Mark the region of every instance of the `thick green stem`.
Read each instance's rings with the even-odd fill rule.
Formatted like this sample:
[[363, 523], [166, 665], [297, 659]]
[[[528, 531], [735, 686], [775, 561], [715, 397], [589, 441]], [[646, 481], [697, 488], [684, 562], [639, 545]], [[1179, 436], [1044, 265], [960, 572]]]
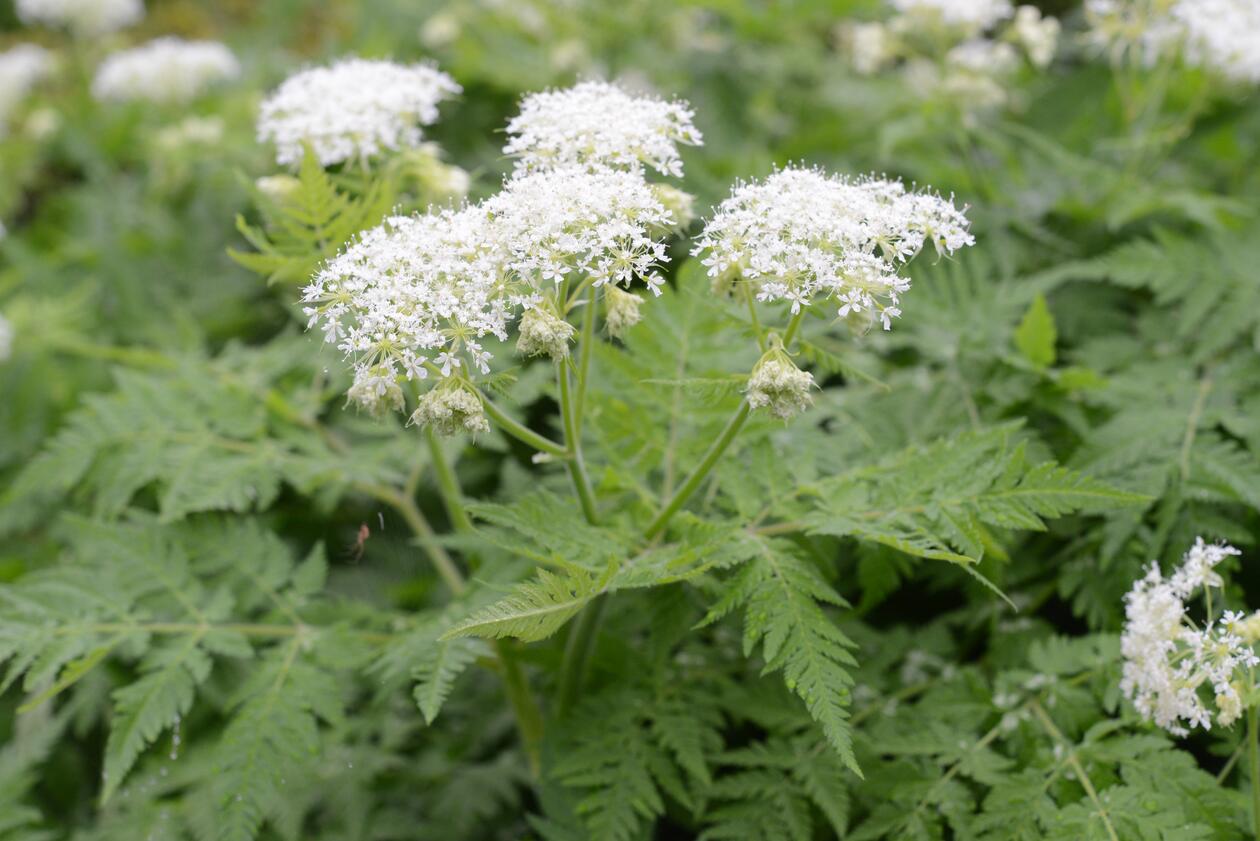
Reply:
[[562, 716], [571, 709], [577, 698], [585, 677], [587, 666], [608, 599], [607, 595], [602, 594], [584, 608], [571, 627], [566, 643], [557, 692], [557, 713]]
[[595, 496], [586, 471], [578, 430], [574, 403], [567, 364], [567, 360], [561, 360], [557, 365], [557, 377], [559, 388], [562, 417], [568, 454], [567, 465], [585, 517], [592, 524], [598, 524], [598, 514], [595, 501]]
[[[1260, 838], [1260, 731], [1258, 725], [1257, 705], [1253, 702], [1247, 711], [1248, 731], [1249, 774], [1252, 793], [1253, 827], [1253, 837]], [[1252, 681], [1254, 686], [1254, 677]]]
[[558, 457], [564, 458], [569, 455], [567, 450], [561, 445], [533, 431], [511, 418], [496, 404], [485, 395], [480, 394], [483, 405], [488, 416], [506, 433], [539, 451]]
[[[649, 540], [658, 536], [668, 524], [670, 520], [697, 490], [741, 430], [749, 415], [751, 408], [745, 399], [740, 405], [719, 436], [710, 447], [699, 464], [687, 478], [648, 526], [643, 535]], [[803, 317], [804, 309], [792, 316], [781, 343], [787, 349], [795, 337]]]
[[580, 437], [582, 426], [591, 355], [592, 351], [596, 311], [596, 289], [592, 285], [587, 291], [586, 309], [583, 315], [582, 327], [578, 351], [578, 373], [577, 394], [575, 404], [575, 431]]
[[430, 429], [426, 432], [436, 479], [453, 528], [458, 532], [467, 533], [474, 529], [463, 504], [462, 493], [452, 467], [446, 458], [439, 437]]

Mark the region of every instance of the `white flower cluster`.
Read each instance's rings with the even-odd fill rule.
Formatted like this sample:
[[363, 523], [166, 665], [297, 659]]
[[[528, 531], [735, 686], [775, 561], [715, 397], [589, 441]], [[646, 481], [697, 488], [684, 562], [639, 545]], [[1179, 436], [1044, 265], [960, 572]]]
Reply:
[[428, 65], [401, 65], [386, 61], [348, 57], [329, 66], [305, 70], [287, 79], [262, 104], [257, 125], [258, 139], [275, 144], [278, 164], [291, 165], [301, 161], [304, 143], [309, 143], [323, 166], [355, 160], [367, 160], [383, 152], [417, 147], [424, 136], [420, 127], [434, 123], [438, 116], [438, 104], [463, 90], [446, 74]]
[[144, 17], [144, 6], [142, 0], [15, 0], [15, 8], [19, 20], [28, 25], [42, 25], [66, 27], [79, 36], [98, 36], [114, 32], [136, 23]]
[[240, 76], [240, 65], [232, 52], [223, 44], [210, 41], [188, 41], [175, 37], [161, 37], [135, 48], [111, 54], [100, 64], [92, 84], [93, 95], [100, 101], [142, 101], [160, 104], [187, 104], [217, 83]]
[[1044, 68], [1051, 62], [1056, 51], [1061, 24], [1054, 17], [1043, 17], [1037, 7], [1026, 5], [1015, 8], [1006, 0], [889, 0], [897, 13], [888, 23], [871, 22], [845, 25], [840, 33], [847, 44], [854, 70], [867, 76], [894, 64], [903, 63], [909, 88], [926, 98], [943, 97], [970, 113], [1007, 104], [1009, 81], [1024, 63], [1021, 57], [1034, 67]]
[[[667, 225], [671, 218], [642, 179], [629, 172], [601, 169], [570, 168], [519, 176], [506, 182], [503, 191], [482, 203], [457, 210], [437, 210], [421, 216], [393, 218], [367, 233], [321, 269], [303, 295], [311, 327], [321, 325], [325, 335], [353, 360], [355, 383], [350, 396], [369, 410], [378, 411], [402, 404], [398, 379], [424, 379], [431, 370], [446, 378], [466, 375], [469, 366], [488, 374], [489, 355], [477, 341], [489, 334], [506, 341], [509, 324], [521, 309], [531, 310], [565, 279], [589, 278], [596, 287], [644, 278], [654, 290], [661, 282], [653, 268], [665, 258], [664, 245], [652, 238], [651, 229]], [[535, 316], [523, 351], [561, 355], [559, 343], [568, 340], [554, 324], [544, 337], [540, 318]]]
[[826, 299], [838, 304], [840, 317], [858, 314], [879, 318], [886, 330], [900, 313], [899, 296], [909, 288], [910, 281], [898, 274], [900, 267], [930, 241], [939, 252], [947, 254], [974, 243], [964, 214], [949, 200], [933, 194], [908, 191], [901, 182], [872, 178], [850, 179], [813, 169], [787, 168], [762, 181], [738, 185], [706, 225], [693, 253], [701, 255], [716, 288], [722, 289], [738, 279], [753, 284], [758, 301], [789, 301], [794, 313], [818, 301]]
[[806, 410], [812, 403], [812, 390], [816, 385], [812, 374], [800, 370], [780, 346], [771, 350], [756, 365], [750, 375], [745, 392], [748, 405], [753, 409], [765, 409], [775, 417], [786, 421]]
[[[7, 319], [0, 315], [0, 363], [5, 361], [12, 355], [13, 331], [12, 327]], [[0, 231], [2, 231], [2, 226], [0, 226]]]
[[26, 97], [34, 87], [51, 73], [54, 63], [52, 55], [48, 50], [34, 44], [20, 44], [0, 54], [0, 133], [3, 133], [7, 121], [12, 112]]
[[1196, 726], [1210, 730], [1213, 718], [1204, 699], [1209, 689], [1216, 708], [1216, 722], [1224, 727], [1234, 723], [1242, 712], [1241, 682], [1249, 669], [1260, 664], [1250, 644], [1256, 639], [1249, 626], [1255, 624], [1238, 613], [1226, 611], [1220, 619], [1199, 627], [1190, 619], [1186, 602], [1200, 590], [1223, 586], [1215, 567], [1228, 556], [1241, 554], [1237, 549], [1224, 545], [1211, 545], [1198, 538], [1172, 576], [1165, 579], [1155, 562], [1126, 596], [1126, 622], [1121, 641], [1124, 662], [1121, 689], [1141, 714], [1176, 735], [1183, 736]]
[[990, 28], [1000, 21], [1010, 17], [1013, 11], [1010, 0], [890, 0], [890, 4], [899, 12], [906, 15], [916, 15], [932, 19], [948, 26], [956, 26], [979, 32]]
[[1087, 0], [1085, 8], [1094, 42], [1117, 53], [1133, 52], [1139, 62], [1148, 66], [1179, 53], [1188, 65], [1206, 68], [1232, 82], [1260, 85], [1260, 2], [1256, 0]]
[[520, 168], [527, 171], [577, 164], [637, 169], [647, 166], [667, 175], [682, 176], [682, 163], [677, 149], [680, 144], [699, 145], [703, 138], [693, 124], [694, 113], [685, 103], [629, 94], [617, 85], [598, 81], [587, 81], [568, 89], [531, 94], [522, 101], [519, 114], [508, 123], [507, 132], [512, 137], [504, 149], [505, 154], [518, 157]]

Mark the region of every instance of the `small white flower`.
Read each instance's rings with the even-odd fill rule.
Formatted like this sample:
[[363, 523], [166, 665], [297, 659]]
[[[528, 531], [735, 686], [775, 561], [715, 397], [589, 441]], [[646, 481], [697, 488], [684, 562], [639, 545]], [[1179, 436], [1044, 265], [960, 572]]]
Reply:
[[64, 27], [69, 29], [79, 36], [97, 36], [107, 34], [134, 24], [144, 17], [144, 6], [142, 0], [15, 0], [15, 8], [19, 20], [28, 25], [41, 25]]
[[192, 101], [217, 83], [239, 77], [240, 66], [232, 52], [223, 44], [210, 41], [188, 41], [173, 37], [161, 37], [141, 46], [112, 54], [105, 59], [97, 70], [92, 85], [93, 96], [102, 101], [146, 101], [161, 104], [183, 104]]
[[1043, 17], [1039, 9], [1033, 6], [1024, 5], [1017, 8], [1010, 30], [1012, 37], [1023, 49], [1034, 66], [1043, 68], [1049, 65], [1053, 58], [1056, 50], [1061, 26], [1055, 17]]
[[4, 133], [8, 119], [14, 110], [29, 94], [36, 85], [51, 74], [54, 64], [52, 54], [44, 48], [33, 44], [20, 44], [0, 54], [0, 134]]
[[461, 88], [446, 74], [428, 65], [401, 65], [386, 61], [348, 58], [327, 67], [310, 68], [289, 78], [262, 103], [257, 126], [258, 140], [275, 144], [278, 164], [291, 165], [301, 161], [304, 143], [310, 143], [321, 164], [327, 166], [347, 161], [372, 158], [386, 152], [418, 147], [423, 137], [421, 127], [437, 121], [439, 102], [461, 93]]
[[847, 31], [847, 41], [854, 69], [861, 75], [870, 75], [876, 73], [893, 58], [893, 50], [890, 35], [887, 29], [882, 23], [874, 22], [852, 24]]
[[589, 80], [568, 89], [530, 94], [522, 101], [519, 114], [508, 123], [507, 130], [511, 138], [503, 152], [518, 157], [520, 167], [529, 171], [576, 164], [632, 169], [639, 172], [646, 165], [664, 174], [682, 176], [682, 164], [678, 149], [679, 144], [699, 145], [703, 138], [692, 122], [694, 114], [686, 103], [630, 94], [617, 85]]
[[964, 215], [948, 200], [932, 194], [909, 192], [900, 182], [872, 178], [850, 179], [816, 170], [792, 167], [775, 173], [763, 181], [737, 185], [706, 225], [692, 254], [701, 255], [716, 288], [727, 288], [735, 279], [753, 283], [760, 301], [789, 301], [794, 311], [823, 299], [838, 302], [839, 315], [871, 310], [887, 327], [899, 312], [900, 295], [909, 288], [909, 281], [897, 274], [901, 265], [929, 242], [943, 254], [974, 243]]

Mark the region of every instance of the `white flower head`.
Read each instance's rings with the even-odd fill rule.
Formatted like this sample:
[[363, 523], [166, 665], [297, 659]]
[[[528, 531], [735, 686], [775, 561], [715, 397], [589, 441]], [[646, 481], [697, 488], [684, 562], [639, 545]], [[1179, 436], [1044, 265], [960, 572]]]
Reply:
[[777, 172], [762, 181], [737, 185], [706, 225], [693, 253], [700, 257], [719, 290], [737, 279], [753, 284], [759, 301], [789, 301], [793, 312], [824, 299], [835, 304], [841, 317], [859, 313], [879, 319], [887, 330], [900, 311], [900, 297], [909, 287], [909, 280], [898, 274], [900, 267], [930, 241], [941, 254], [974, 244], [965, 215], [950, 200], [930, 193], [908, 191], [900, 181], [871, 178], [852, 179], [813, 169], [791, 167]]
[[746, 386], [746, 400], [752, 409], [765, 409], [775, 417], [786, 421], [806, 410], [812, 403], [812, 389], [816, 386], [812, 374], [799, 369], [780, 345], [766, 353], [753, 369]]
[[1237, 719], [1242, 708], [1236, 680], [1260, 662], [1242, 633], [1250, 620], [1227, 610], [1220, 621], [1209, 621], [1202, 629], [1191, 620], [1186, 602], [1200, 590], [1223, 585], [1214, 568], [1226, 557], [1240, 553], [1231, 546], [1206, 544], [1199, 537], [1171, 578], [1165, 578], [1155, 562], [1125, 597], [1126, 620], [1120, 646], [1124, 660], [1121, 689], [1141, 714], [1176, 735], [1186, 735], [1193, 727], [1211, 728], [1212, 718], [1207, 699], [1217, 707], [1216, 722], [1226, 727]]
[[144, 101], [162, 104], [185, 104], [197, 98], [217, 83], [240, 76], [240, 65], [231, 51], [221, 43], [209, 41], [187, 41], [174, 37], [162, 37], [135, 48], [111, 54], [102, 62], [94, 77], [92, 91], [95, 98], [102, 101]]
[[899, 12], [906, 15], [913, 15], [929, 21], [936, 21], [950, 27], [956, 27], [975, 32], [987, 30], [1000, 21], [1011, 16], [1013, 9], [1009, 0], [890, 0], [890, 4]]
[[508, 179], [502, 191], [483, 203], [494, 224], [494, 235], [504, 254], [506, 273], [535, 289], [544, 289], [568, 278], [590, 277], [597, 288], [609, 283], [629, 286], [634, 279], [641, 278], [655, 295], [664, 281], [655, 268], [667, 260], [665, 243], [652, 235], [671, 226], [674, 220], [639, 174], [628, 171], [572, 166], [560, 169], [533, 172]]
[[144, 17], [144, 6], [142, 0], [15, 0], [15, 8], [19, 20], [28, 25], [43, 25], [67, 28], [79, 36], [98, 36], [111, 33], [136, 23]]
[[[12, 354], [12, 349], [14, 333], [13, 329], [9, 321], [0, 314], [0, 363], [8, 360]], [[2, 238], [2, 226], [0, 226], [0, 238]]]
[[44, 48], [33, 44], [20, 44], [0, 54], [0, 135], [4, 130], [8, 119], [12, 112], [29, 94], [36, 85], [51, 74], [55, 63], [52, 54]]
[[1017, 9], [1009, 31], [1014, 40], [1024, 51], [1033, 65], [1040, 68], [1048, 66], [1053, 59], [1057, 46], [1061, 27], [1057, 17], [1043, 17], [1037, 6], [1023, 5]]
[[507, 130], [511, 138], [504, 149], [505, 154], [518, 157], [520, 168], [531, 171], [576, 164], [623, 168], [640, 171], [646, 166], [668, 175], [682, 176], [682, 165], [678, 145], [699, 145], [703, 138], [693, 124], [694, 113], [686, 103], [630, 94], [617, 85], [598, 81], [587, 81], [568, 89], [530, 94], [522, 101], [519, 114], [508, 123]]
[[439, 103], [462, 92], [451, 77], [433, 67], [421, 64], [407, 66], [380, 60], [347, 58], [328, 66], [304, 70], [286, 80], [262, 104], [257, 125], [258, 140], [275, 144], [279, 164], [288, 166], [301, 161], [304, 144], [309, 142], [321, 164], [327, 166], [352, 160], [373, 158], [385, 152], [418, 147], [424, 136], [421, 128], [437, 121]]

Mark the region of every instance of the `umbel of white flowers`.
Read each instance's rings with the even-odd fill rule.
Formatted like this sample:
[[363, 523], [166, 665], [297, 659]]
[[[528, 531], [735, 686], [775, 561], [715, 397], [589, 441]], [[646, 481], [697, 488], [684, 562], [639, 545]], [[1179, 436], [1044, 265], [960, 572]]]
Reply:
[[42, 47], [31, 44], [20, 44], [0, 54], [0, 136], [4, 133], [11, 113], [28, 95], [34, 87], [51, 73], [54, 65], [52, 54]]
[[1176, 735], [1183, 736], [1196, 726], [1209, 730], [1214, 720], [1209, 706], [1215, 706], [1215, 722], [1226, 727], [1238, 719], [1243, 710], [1243, 696], [1251, 681], [1249, 673], [1260, 661], [1251, 647], [1260, 636], [1260, 613], [1246, 618], [1242, 613], [1225, 611], [1219, 619], [1209, 616], [1202, 626], [1191, 620], [1187, 602], [1202, 590], [1210, 609], [1210, 590], [1224, 585], [1215, 567], [1227, 557], [1241, 554], [1232, 546], [1207, 544], [1199, 537], [1171, 576], [1165, 579], [1155, 561], [1125, 597], [1126, 622], [1120, 644], [1124, 660], [1121, 689], [1142, 715]]
[[162, 104], [187, 104], [217, 83], [239, 77], [240, 65], [231, 51], [222, 43], [210, 41], [188, 41], [175, 37], [162, 37], [135, 48], [118, 52], [107, 57], [97, 70], [92, 85], [93, 96], [102, 101], [144, 101]]
[[831, 302], [840, 316], [880, 321], [886, 330], [900, 313], [900, 296], [909, 289], [910, 281], [899, 274], [901, 266], [930, 242], [939, 253], [948, 254], [974, 243], [965, 215], [950, 200], [931, 193], [908, 191], [900, 181], [875, 178], [852, 179], [814, 169], [788, 167], [761, 181], [737, 185], [705, 226], [693, 252], [707, 268], [716, 291], [730, 291], [736, 283], [749, 283], [758, 301], [788, 301], [794, 314], [816, 303]]
[[1085, 8], [1093, 42], [1116, 53], [1133, 52], [1140, 62], [1148, 66], [1179, 55], [1189, 65], [1204, 68], [1232, 82], [1251, 85], [1260, 84], [1260, 2], [1252, 0], [1087, 0]]
[[396, 217], [369, 231], [323, 267], [302, 295], [311, 328], [317, 326], [353, 361], [355, 384], [349, 396], [363, 407], [376, 412], [402, 408], [401, 380], [425, 379], [429, 373], [462, 380], [475, 371], [489, 373], [489, 355], [479, 341], [489, 334], [506, 341], [510, 325], [520, 312], [528, 314], [520, 336], [522, 353], [563, 356], [570, 333], [558, 327], [555, 313], [537, 311], [565, 280], [588, 280], [597, 288], [642, 280], [655, 292], [662, 282], [654, 267], [666, 259], [664, 244], [652, 234], [667, 227], [672, 219], [640, 176], [626, 171], [572, 167], [518, 176], [506, 182], [501, 192], [482, 203], [409, 217]]
[[114, 32], [138, 22], [144, 17], [144, 6], [142, 0], [15, 0], [15, 9], [19, 20], [28, 25], [44, 25], [68, 28], [76, 35], [85, 37], [98, 36]]
[[587, 81], [565, 90], [534, 93], [523, 98], [519, 114], [506, 125], [510, 139], [503, 152], [518, 159], [518, 168], [527, 171], [581, 165], [641, 170], [645, 166], [681, 178], [682, 166], [678, 145], [700, 145], [703, 137], [693, 124], [694, 113], [685, 102], [632, 95], [617, 85], [599, 81]]
[[347, 58], [326, 67], [310, 68], [289, 78], [262, 103], [256, 130], [260, 141], [274, 143], [278, 164], [291, 165], [301, 161], [306, 143], [310, 145], [321, 164], [327, 166], [348, 161], [365, 161], [383, 153], [418, 147], [423, 139], [422, 127], [437, 121], [439, 102], [461, 93], [461, 88], [450, 76], [428, 65], [400, 65], [388, 61]]

